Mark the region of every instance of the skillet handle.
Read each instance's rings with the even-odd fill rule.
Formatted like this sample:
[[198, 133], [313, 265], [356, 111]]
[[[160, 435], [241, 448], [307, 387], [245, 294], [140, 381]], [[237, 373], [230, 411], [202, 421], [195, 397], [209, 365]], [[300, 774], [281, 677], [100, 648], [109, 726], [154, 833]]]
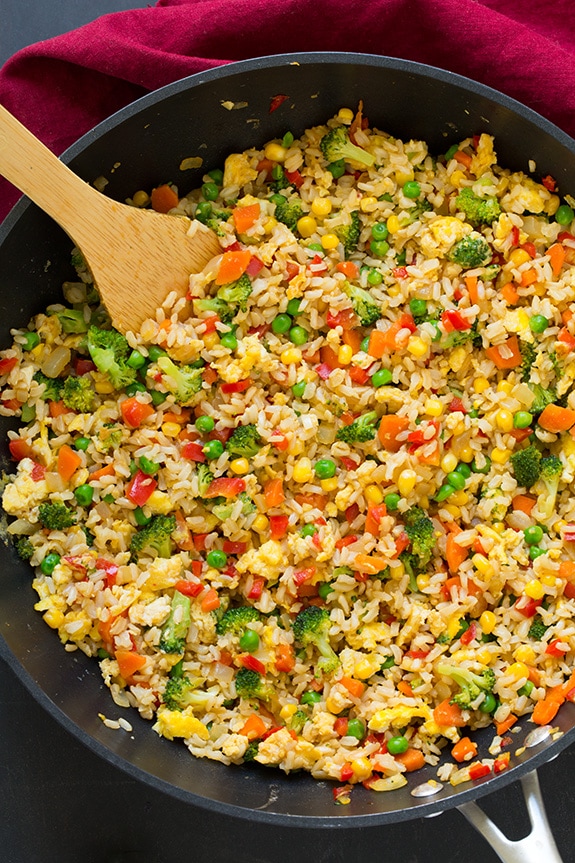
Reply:
[[536, 770], [521, 778], [521, 782], [532, 829], [526, 837], [520, 840], [512, 841], [507, 838], [476, 803], [466, 803], [456, 807], [464, 816], [483, 836], [504, 863], [563, 863], [550, 829], [546, 814]]

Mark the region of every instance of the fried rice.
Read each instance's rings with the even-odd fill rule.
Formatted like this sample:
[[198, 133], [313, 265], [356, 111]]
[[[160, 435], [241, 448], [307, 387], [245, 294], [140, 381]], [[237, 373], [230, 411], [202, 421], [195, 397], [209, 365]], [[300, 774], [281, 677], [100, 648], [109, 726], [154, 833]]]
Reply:
[[[136, 708], [166, 739], [182, 738], [192, 754], [229, 764], [249, 761], [384, 790], [404, 783], [403, 774], [438, 761], [443, 749], [453, 747], [453, 760], [440, 774], [469, 780], [477, 753], [467, 734], [491, 725], [497, 742], [519, 720], [547, 726], [575, 687], [571, 677], [575, 644], [575, 505], [572, 494], [575, 472], [575, 248], [573, 199], [560, 197], [553, 178], [512, 172], [496, 163], [496, 142], [487, 133], [457, 142], [443, 155], [431, 155], [423, 141], [402, 141], [370, 126], [360, 112], [343, 109], [326, 124], [229, 157], [222, 169], [206, 174], [202, 188], [180, 198], [173, 185], [152, 193], [151, 205], [197, 218], [218, 232], [223, 252], [191, 279], [187, 298], [171, 296], [139, 333], [114, 334], [79, 251], [72, 256], [78, 276], [64, 285], [65, 304], [55, 304], [13, 333], [14, 344], [0, 354], [1, 414], [21, 416], [22, 426], [8, 437], [17, 472], [5, 478], [3, 505], [17, 550], [35, 569], [36, 608], [66, 648], [96, 658], [116, 706]], [[481, 768], [505, 769], [508, 760], [482, 759]], [[150, 206], [148, 193], [140, 189], [129, 203]]]

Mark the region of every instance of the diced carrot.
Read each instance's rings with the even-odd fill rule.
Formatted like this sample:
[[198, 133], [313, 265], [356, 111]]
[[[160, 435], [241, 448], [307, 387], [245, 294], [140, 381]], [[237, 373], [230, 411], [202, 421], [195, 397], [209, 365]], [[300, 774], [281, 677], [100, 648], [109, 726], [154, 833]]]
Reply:
[[238, 733], [246, 737], [250, 740], [260, 739], [267, 730], [267, 726], [266, 725], [258, 714], [253, 713], [248, 718], [243, 726]]
[[422, 768], [425, 764], [425, 759], [423, 754], [420, 750], [413, 748], [408, 748], [405, 752], [395, 756], [395, 760], [401, 763], [405, 768], [406, 772], [412, 772]]
[[439, 466], [441, 459], [441, 445], [439, 439], [432, 442], [433, 446], [426, 445], [419, 450], [416, 455], [417, 459], [420, 464], [435, 466]]
[[499, 369], [514, 368], [522, 364], [522, 356], [517, 336], [512, 334], [502, 345], [497, 345], [486, 348], [485, 352], [488, 358], [492, 360]]
[[171, 329], [172, 323], [171, 319], [167, 318], [166, 317], [163, 321], [158, 324], [159, 329], [166, 331], [168, 331]]
[[67, 483], [81, 464], [83, 460], [77, 451], [72, 449], [69, 445], [65, 444], [58, 450], [57, 465], [58, 474]]
[[218, 378], [218, 374], [215, 369], [210, 366], [206, 366], [202, 373], [202, 377], [203, 381], [209, 385], [212, 385]]
[[558, 243], [554, 243], [546, 252], [549, 257], [553, 275], [556, 279], [559, 275], [565, 259], [565, 250], [562, 244]]
[[501, 294], [506, 301], [510, 305], [516, 305], [519, 301], [520, 297], [515, 287], [512, 282], [508, 282], [501, 290]]
[[388, 348], [388, 341], [384, 333], [380, 330], [374, 329], [371, 333], [369, 339], [368, 349], [367, 353], [374, 358], [379, 359], [383, 356]]
[[146, 664], [146, 657], [143, 656], [134, 651], [122, 650], [116, 650], [115, 657], [118, 663], [120, 674], [125, 680], [128, 680]]
[[220, 607], [220, 600], [218, 594], [214, 588], [209, 588], [205, 595], [203, 597], [201, 601], [201, 609], [203, 613], [215, 610]]
[[88, 481], [90, 482], [98, 480], [106, 476], [111, 476], [115, 474], [115, 469], [113, 464], [108, 464], [90, 473]]
[[295, 658], [292, 646], [286, 643], [280, 642], [275, 649], [275, 666], [278, 671], [288, 673], [293, 670], [295, 663]]
[[561, 314], [562, 321], [564, 325], [568, 325], [569, 323], [573, 318], [574, 313], [571, 309], [567, 309]]
[[357, 553], [353, 562], [353, 568], [370, 575], [374, 575], [386, 569], [388, 563], [386, 558], [375, 555], [368, 555], [361, 553]]
[[456, 542], [456, 537], [458, 532], [450, 531], [446, 539], [446, 559], [450, 573], [457, 573], [461, 565], [468, 557], [469, 553], [469, 549]]
[[575, 581], [575, 561], [571, 560], [565, 560], [560, 562], [558, 572], [559, 577], [565, 580], [570, 581]]
[[387, 514], [387, 508], [384, 502], [381, 504], [369, 506], [366, 517], [365, 528], [365, 533], [370, 533], [376, 536], [379, 534], [379, 526], [382, 518], [384, 518]]
[[539, 725], [547, 725], [553, 720], [558, 712], [561, 705], [560, 701], [547, 697], [542, 700], [537, 702], [535, 706], [531, 717], [533, 722]]
[[553, 404], [548, 404], [538, 418], [538, 424], [544, 429], [554, 433], [558, 433], [569, 430], [575, 423], [575, 410], [563, 407]]
[[258, 202], [245, 206], [237, 207], [233, 210], [232, 214], [235, 227], [238, 233], [243, 233], [253, 226], [253, 225], [260, 216], [261, 210], [260, 202]]
[[251, 253], [247, 250], [224, 251], [218, 270], [215, 281], [216, 285], [228, 284], [237, 280], [241, 277], [248, 267], [251, 257]]
[[538, 278], [538, 271], [534, 268], [530, 268], [530, 269], [523, 271], [521, 275], [521, 286], [528, 286], [537, 282]]
[[529, 516], [536, 502], [536, 499], [528, 495], [518, 494], [513, 497], [512, 502], [512, 509], [515, 511], [520, 511]]
[[407, 681], [401, 680], [397, 684], [397, 688], [399, 692], [408, 697], [413, 697], [413, 690], [411, 685]]
[[328, 500], [327, 496], [316, 493], [301, 493], [294, 496], [296, 502], [303, 506], [308, 505], [323, 511]]
[[191, 416], [191, 409], [183, 408], [180, 413], [169, 411], [165, 411], [163, 414], [163, 422], [173, 422], [180, 425], [185, 425], [190, 422]]
[[497, 735], [501, 736], [513, 726], [517, 721], [517, 716], [511, 713], [505, 720], [496, 724], [496, 729]]
[[360, 349], [362, 338], [359, 330], [355, 329], [344, 329], [342, 336], [342, 340], [344, 344], [352, 348], [354, 355], [360, 351]]
[[363, 682], [347, 676], [343, 676], [338, 682], [342, 684], [345, 687], [352, 697], [359, 698], [365, 693], [366, 686]]
[[321, 362], [326, 364], [330, 370], [344, 368], [345, 366], [339, 362], [337, 353], [328, 345], [323, 345], [320, 349], [320, 354]]
[[445, 727], [453, 726], [458, 727], [462, 727], [467, 724], [463, 718], [461, 708], [456, 704], [451, 704], [448, 698], [436, 706], [433, 712], [434, 721], [439, 725]]
[[380, 424], [378, 430], [378, 438], [383, 447], [389, 452], [398, 452], [404, 442], [397, 439], [402, 432], [406, 431], [410, 424], [408, 418], [394, 414], [388, 414], [381, 417]]
[[50, 416], [54, 418], [71, 412], [70, 408], [66, 406], [62, 400], [58, 401], [49, 401], [48, 404], [49, 412]]
[[537, 688], [540, 684], [540, 674], [538, 669], [532, 666], [528, 666], [528, 678]]
[[151, 203], [152, 207], [156, 212], [163, 213], [168, 213], [173, 208], [177, 206], [179, 202], [178, 196], [172, 188], [167, 184], [163, 184], [153, 189], [151, 195]]
[[464, 280], [470, 299], [473, 305], [479, 303], [478, 290], [478, 280], [477, 276], [466, 276]]
[[122, 401], [120, 407], [123, 420], [129, 427], [134, 429], [139, 427], [145, 420], [155, 412], [155, 408], [149, 403], [142, 402], [135, 396], [131, 396]]
[[343, 261], [337, 263], [336, 268], [337, 271], [342, 273], [349, 279], [353, 279], [357, 277], [359, 272], [357, 265], [351, 261]]
[[451, 753], [452, 757], [459, 763], [470, 760], [476, 757], [478, 749], [477, 744], [468, 737], [462, 737], [452, 748]]
[[264, 487], [264, 494], [266, 506], [269, 509], [279, 506], [285, 500], [285, 496], [283, 488], [283, 477], [277, 477], [269, 480]]
[[459, 150], [455, 152], [453, 157], [458, 163], [463, 165], [467, 170], [470, 166], [472, 161], [472, 157], [468, 154], [463, 151]]

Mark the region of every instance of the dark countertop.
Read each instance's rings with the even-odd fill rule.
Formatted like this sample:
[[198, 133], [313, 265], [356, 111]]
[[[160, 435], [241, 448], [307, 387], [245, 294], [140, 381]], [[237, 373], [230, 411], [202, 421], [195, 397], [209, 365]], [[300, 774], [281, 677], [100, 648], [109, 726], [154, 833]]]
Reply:
[[[101, 759], [63, 729], [30, 695], [10, 669], [0, 660], [0, 794], [3, 806], [0, 834], [0, 859], [5, 863], [141, 863], [166, 863], [170, 860], [207, 860], [211, 863], [299, 863], [303, 859], [323, 863], [497, 863], [498, 857], [456, 810], [437, 817], [384, 827], [325, 831], [271, 826], [228, 817], [223, 826], [221, 815], [187, 805], [137, 781]], [[40, 0], [2, 0], [2, 27], [0, 33], [0, 64], [22, 46], [75, 28], [103, 14], [145, 5], [128, 0], [59, 0], [57, 7]], [[574, 789], [570, 781], [575, 769], [575, 744], [540, 770], [539, 775], [554, 836], [565, 863], [575, 862]], [[513, 840], [528, 833], [528, 822], [517, 782], [483, 800], [483, 808]]]

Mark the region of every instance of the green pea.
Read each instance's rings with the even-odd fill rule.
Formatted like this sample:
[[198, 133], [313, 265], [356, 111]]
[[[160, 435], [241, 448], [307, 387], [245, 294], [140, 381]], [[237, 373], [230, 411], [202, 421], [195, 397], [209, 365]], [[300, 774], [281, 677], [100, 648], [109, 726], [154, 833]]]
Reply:
[[448, 484], [456, 490], [460, 490], [464, 489], [466, 484], [466, 480], [464, 476], [459, 472], [455, 470], [447, 474], [446, 479]]
[[367, 352], [369, 347], [369, 343], [370, 339], [368, 335], [362, 339], [362, 340], [360, 344], [360, 350], [364, 352]]
[[366, 731], [366, 725], [364, 720], [358, 717], [349, 719], [346, 736], [350, 736], [356, 738], [359, 742], [365, 737]]
[[271, 327], [272, 331], [276, 334], [283, 334], [288, 332], [291, 328], [293, 323], [292, 319], [289, 315], [284, 313], [280, 313], [273, 319]]
[[533, 692], [534, 685], [532, 681], [528, 680], [518, 691], [518, 695], [530, 697], [532, 690]]
[[289, 338], [292, 343], [297, 346], [300, 346], [304, 344], [308, 341], [308, 332], [302, 327], [297, 325], [292, 327], [289, 331]]
[[513, 420], [515, 428], [522, 429], [529, 428], [533, 420], [533, 414], [527, 411], [517, 411], [514, 415]]
[[367, 277], [367, 281], [369, 285], [374, 286], [380, 285], [383, 281], [383, 277], [382, 273], [378, 270], [374, 268], [370, 268]]
[[146, 363], [146, 359], [138, 350], [133, 350], [125, 363], [132, 369], [138, 369], [143, 367]]
[[484, 474], [490, 473], [491, 465], [491, 460], [488, 456], [484, 456], [485, 463], [483, 467], [479, 467], [475, 459], [471, 463], [472, 470], [477, 473]]
[[473, 419], [478, 418], [479, 414], [478, 410], [474, 408], [473, 408], [468, 412], [468, 416]]
[[370, 244], [370, 250], [372, 255], [376, 257], [382, 257], [382, 258], [386, 255], [390, 248], [389, 243], [385, 240], [372, 240]]
[[292, 131], [287, 131], [283, 137], [282, 141], [282, 145], [284, 148], [288, 148], [293, 144], [294, 138], [293, 133], [290, 132]]
[[239, 646], [241, 650], [251, 653], [255, 652], [258, 648], [260, 639], [258, 633], [249, 628], [244, 631], [239, 640]]
[[388, 234], [388, 230], [387, 226], [385, 222], [377, 222], [372, 225], [371, 232], [372, 238], [375, 240], [386, 240]]
[[115, 500], [114, 496], [110, 493], [105, 495], [102, 499], [104, 503], [111, 504], [115, 502]]
[[206, 443], [203, 448], [203, 451], [207, 458], [211, 460], [213, 459], [217, 459], [223, 454], [224, 450], [224, 446], [222, 442], [216, 439], [217, 440], [211, 440]]
[[532, 546], [536, 545], [542, 540], [544, 533], [542, 527], [539, 525], [535, 525], [528, 527], [523, 530], [524, 538], [527, 545]]
[[316, 534], [318, 529], [315, 525], [311, 524], [306, 524], [301, 528], [300, 532], [300, 536], [304, 537], [304, 538], [312, 536]]
[[215, 201], [219, 194], [219, 189], [216, 183], [212, 182], [208, 182], [203, 184], [201, 188], [202, 194], [206, 201]]
[[493, 713], [497, 709], [498, 703], [497, 699], [493, 693], [489, 692], [485, 694], [485, 697], [479, 706], [479, 710], [484, 713], [489, 714]]
[[387, 385], [391, 382], [393, 377], [392, 373], [389, 369], [383, 368], [375, 372], [371, 377], [371, 382], [374, 387], [379, 387]]
[[134, 396], [138, 392], [147, 392], [146, 387], [141, 383], [137, 381], [134, 381], [125, 388], [125, 392], [129, 397]]
[[197, 418], [195, 422], [195, 426], [198, 431], [202, 433], [207, 433], [212, 432], [215, 426], [215, 420], [210, 416], [206, 415], [202, 415]]
[[139, 505], [134, 511], [134, 518], [138, 526], [144, 526], [150, 523], [152, 516], [148, 516]]
[[470, 478], [472, 471], [469, 465], [463, 462], [455, 468], [455, 472], [459, 473], [466, 479]]
[[547, 550], [541, 548], [535, 545], [531, 545], [529, 549], [529, 556], [531, 560], [534, 560], [541, 556], [546, 554]]
[[300, 701], [302, 704], [311, 705], [318, 703], [322, 700], [322, 696], [320, 693], [313, 690], [305, 691], [301, 696]]
[[403, 189], [402, 189], [404, 196], [410, 199], [415, 199], [419, 197], [421, 193], [421, 188], [420, 184], [416, 181], [408, 181], [403, 185]]
[[413, 317], [422, 317], [426, 315], [427, 311], [427, 302], [423, 299], [415, 298], [410, 301], [409, 306], [411, 313]]
[[330, 594], [334, 593], [334, 590], [330, 583], [325, 582], [320, 585], [318, 589], [318, 593], [321, 599], [327, 600]]
[[157, 407], [163, 403], [166, 399], [166, 394], [158, 390], [152, 390], [150, 393], [153, 405]]
[[160, 468], [160, 464], [149, 459], [145, 456], [141, 456], [139, 460], [139, 466], [141, 471], [147, 475], [152, 476], [156, 474]]
[[440, 488], [434, 499], [438, 502], [442, 502], [445, 500], [455, 492], [455, 488], [450, 484], [443, 484]]
[[227, 554], [219, 549], [212, 549], [206, 556], [206, 560], [209, 566], [217, 569], [221, 569], [226, 566], [227, 562]]
[[386, 670], [395, 666], [395, 659], [393, 655], [389, 655], [380, 666], [380, 670]]
[[223, 180], [224, 174], [223, 170], [218, 168], [212, 170], [208, 172], [208, 176], [210, 177], [213, 182], [220, 186], [223, 184]]
[[74, 489], [74, 495], [78, 504], [81, 506], [85, 507], [89, 506], [92, 502], [94, 494], [94, 488], [88, 484], [82, 484]]
[[76, 449], [82, 451], [86, 451], [91, 443], [91, 439], [83, 436], [76, 439], [74, 445]]
[[298, 298], [294, 298], [288, 301], [287, 308], [287, 314], [293, 317], [297, 316], [299, 313], [302, 300]]
[[59, 554], [53, 553], [48, 553], [44, 558], [40, 565], [40, 568], [43, 574], [50, 575], [52, 574], [55, 568], [59, 563], [61, 558]]
[[22, 346], [24, 350], [29, 351], [33, 350], [40, 342], [40, 337], [36, 332], [32, 331], [27, 331], [24, 335], [24, 340]]
[[167, 353], [163, 349], [156, 345], [152, 345], [148, 350], [149, 357], [150, 361], [155, 362], [162, 356], [167, 356]]
[[389, 739], [387, 742], [387, 747], [388, 751], [391, 755], [395, 755], [404, 753], [409, 747], [409, 742], [404, 735], [399, 735]]
[[384, 502], [388, 510], [392, 512], [397, 510], [401, 497], [398, 493], [388, 493], [384, 498]]
[[332, 175], [335, 179], [339, 179], [345, 172], [346, 168], [345, 163], [345, 159], [340, 159], [327, 165], [327, 169]]
[[569, 226], [575, 217], [575, 213], [573, 209], [567, 205], [561, 205], [557, 210], [555, 214], [555, 219], [557, 223], [563, 226]]
[[103, 648], [99, 648], [97, 651], [97, 656], [98, 660], [110, 659], [113, 657]]
[[541, 334], [548, 328], [549, 324], [549, 320], [545, 316], [541, 315], [532, 315], [529, 321], [529, 325], [532, 332], [536, 334]]
[[305, 391], [307, 384], [308, 383], [304, 380], [295, 383], [292, 387], [292, 391], [293, 395], [297, 398], [301, 398]]
[[220, 345], [232, 351], [236, 349], [238, 345], [238, 341], [234, 331], [233, 330], [220, 335]]
[[315, 473], [320, 480], [328, 479], [334, 476], [336, 472], [336, 464], [330, 459], [320, 459], [315, 463], [314, 468]]

